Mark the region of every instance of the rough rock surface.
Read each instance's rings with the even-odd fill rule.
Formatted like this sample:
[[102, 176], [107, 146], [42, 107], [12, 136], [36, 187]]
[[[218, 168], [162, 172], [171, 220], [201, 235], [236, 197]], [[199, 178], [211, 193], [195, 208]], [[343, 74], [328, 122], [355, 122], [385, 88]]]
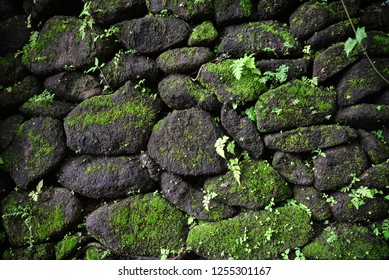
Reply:
[[298, 203], [305, 205], [311, 212], [313, 219], [317, 221], [323, 221], [329, 219], [331, 216], [330, 208], [329, 205], [323, 197], [321, 192], [310, 186], [295, 186], [293, 190], [294, 192], [294, 197]]

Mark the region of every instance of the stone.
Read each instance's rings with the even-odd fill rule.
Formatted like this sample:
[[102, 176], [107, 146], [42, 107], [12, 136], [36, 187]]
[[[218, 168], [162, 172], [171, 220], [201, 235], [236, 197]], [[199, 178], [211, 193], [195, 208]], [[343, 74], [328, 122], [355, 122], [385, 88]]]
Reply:
[[310, 241], [313, 236], [313, 232], [310, 219], [307, 213], [297, 207], [291, 206], [274, 208], [273, 211], [250, 211], [229, 219], [211, 223], [203, 223], [191, 229], [188, 235], [187, 242], [196, 254], [206, 259], [213, 260], [225, 260], [230, 259], [245, 260], [274, 259], [288, 248], [294, 248], [303, 246]]
[[188, 110], [174, 111], [158, 122], [154, 127], [147, 146], [150, 156], [164, 169], [172, 173], [185, 176], [189, 175], [193, 176], [217, 174], [226, 170], [226, 163], [224, 159], [217, 154], [214, 145], [218, 138], [222, 137], [222, 129], [215, 123], [210, 114], [199, 109], [193, 108]]
[[164, 172], [161, 177], [161, 188], [165, 198], [179, 209], [199, 220], [211, 221], [215, 221], [229, 218], [235, 215], [237, 211], [235, 208], [228, 206], [216, 200], [211, 200], [205, 209], [204, 202], [203, 202], [205, 194], [199, 189], [185, 181], [179, 176], [166, 172]]
[[202, 46], [206, 47], [211, 45], [214, 44], [218, 37], [218, 32], [216, 28], [213, 25], [211, 21], [205, 21], [200, 24], [194, 27], [190, 36], [188, 40], [188, 45], [191, 46]]
[[90, 235], [114, 252], [129, 256], [159, 257], [161, 253], [161, 248], [171, 251], [177, 251], [184, 246], [187, 233], [187, 218], [184, 213], [176, 208], [158, 194], [148, 194], [144, 195], [139, 195], [102, 206], [88, 216], [86, 220], [86, 228]]
[[82, 205], [79, 199], [71, 194], [69, 191], [63, 188], [50, 188], [38, 194], [36, 202], [27, 192], [12, 192], [2, 200], [1, 205], [4, 227], [11, 245], [17, 247], [38, 244], [44, 242], [50, 241], [64, 234], [82, 218]]
[[256, 67], [263, 73], [268, 71], [273, 72], [277, 72], [280, 66], [284, 65], [288, 67], [287, 76], [287, 81], [295, 79], [298, 79], [307, 74], [310, 65], [310, 61], [305, 59], [264, 59], [256, 61]]
[[15, 55], [11, 53], [9, 53], [3, 56], [0, 56], [0, 83], [3, 87], [12, 86], [16, 81], [20, 81], [28, 75], [28, 71], [22, 63], [20, 57], [15, 57]]
[[80, 102], [88, 98], [102, 94], [102, 89], [98, 80], [94, 76], [75, 71], [73, 72], [62, 72], [47, 78], [44, 83], [44, 87], [49, 91], [55, 94], [59, 98], [69, 102]]
[[359, 176], [366, 170], [368, 165], [367, 158], [362, 148], [357, 145], [351, 144], [349, 145], [345, 145], [329, 148], [322, 151], [325, 155], [318, 155], [314, 162], [315, 186], [319, 191], [327, 191], [336, 190], [351, 183], [353, 175]]
[[16, 15], [10, 18], [0, 21], [0, 34], [2, 34], [2, 39], [0, 42], [0, 55], [4, 55], [8, 53], [14, 53], [18, 50], [22, 48], [28, 41], [30, 36], [30, 31], [27, 26], [27, 15]]
[[42, 244], [38, 244], [34, 246], [25, 248], [14, 248], [12, 247], [6, 250], [5, 251], [3, 255], [3, 260], [29, 260], [27, 261], [36, 260], [55, 260], [54, 245], [53, 243], [44, 243]]
[[144, 148], [151, 133], [152, 128], [156, 121], [161, 104], [160, 100], [152, 95], [148, 90], [143, 91], [134, 87], [133, 83], [128, 82], [114, 94], [91, 97], [77, 105], [68, 115], [64, 121], [68, 147], [75, 151], [87, 154], [96, 155], [106, 155], [135, 154], [140, 152]]
[[389, 30], [389, 6], [383, 6], [378, 3], [370, 6], [365, 9], [363, 14], [361, 15], [360, 26], [364, 26], [369, 30], [381, 30], [385, 31]]
[[30, 100], [26, 102], [20, 107], [19, 106], [19, 111], [24, 115], [28, 117], [49, 117], [58, 119], [62, 119], [66, 117], [70, 111], [74, 108], [74, 105], [70, 103], [58, 100], [44, 101], [36, 101]]
[[311, 169], [306, 166], [302, 160], [298, 157], [292, 154], [281, 152], [276, 152], [273, 157], [272, 165], [280, 174], [282, 176], [289, 182], [293, 184], [307, 186], [312, 185], [314, 181], [314, 175]]
[[389, 255], [389, 249], [388, 245], [377, 237], [375, 235], [369, 228], [357, 224], [341, 223], [337, 223], [327, 227], [310, 243], [303, 248], [302, 252], [307, 259], [324, 260], [371, 260], [386, 259]]
[[229, 25], [234, 22], [239, 22], [251, 19], [253, 15], [254, 8], [251, 1], [249, 0], [233, 1], [235, 0], [214, 0], [215, 17], [216, 23], [220, 26], [224, 26]]
[[331, 213], [329, 205], [323, 197], [322, 193], [311, 186], [294, 186], [294, 197], [298, 203], [305, 205], [311, 212], [313, 219], [317, 221], [325, 221], [331, 217]]
[[12, 86], [2, 89], [0, 89], [0, 107], [6, 107], [15, 106], [19, 105], [23, 103], [34, 96], [42, 92], [42, 88], [41, 84], [38, 79], [34, 76], [27, 76], [22, 80], [18, 82]]
[[350, 142], [357, 138], [357, 132], [348, 126], [335, 125], [322, 125], [306, 127], [300, 127], [296, 129], [273, 134], [265, 135], [264, 139], [266, 147], [275, 150], [294, 153], [309, 152], [313, 151], [319, 148], [326, 148]]
[[276, 58], [299, 54], [301, 51], [301, 44], [292, 34], [288, 28], [279, 22], [274, 20], [270, 21], [252, 22], [230, 26], [226, 28], [219, 47], [221, 53], [227, 53], [234, 57], [242, 57], [246, 54], [253, 54], [257, 57], [266, 58]]
[[80, 156], [70, 159], [63, 163], [58, 174], [58, 179], [59, 183], [68, 189], [84, 196], [96, 199], [107, 198], [118, 198], [125, 197], [132, 194], [143, 193], [152, 191], [155, 187], [155, 183], [150, 177], [148, 169], [143, 165], [139, 156], [133, 157], [105, 157]]
[[249, 152], [252, 157], [259, 159], [264, 151], [264, 146], [263, 141], [260, 135], [257, 130], [254, 122], [247, 117], [242, 117], [231, 107], [224, 105], [221, 111], [221, 121], [223, 126], [226, 130], [232, 137], [241, 148]]
[[271, 203], [278, 203], [292, 196], [292, 190], [288, 185], [284, 178], [266, 161], [245, 160], [239, 164], [241, 172], [239, 182], [234, 175], [232, 171], [228, 171], [227, 173], [207, 179], [204, 184], [204, 190], [208, 193], [215, 193], [216, 195], [214, 199], [222, 202], [230, 206], [240, 206], [249, 209], [255, 210], [262, 209]]
[[262, 0], [258, 1], [258, 16], [260, 20], [264, 20], [273, 19], [279, 16], [285, 12], [298, 2], [297, 0]]
[[80, 233], [72, 235], [65, 235], [65, 237], [59, 242], [55, 245], [55, 259], [57, 260], [72, 259], [80, 249], [82, 247], [89, 241], [91, 240], [91, 237], [89, 237], [85, 236]]
[[9, 172], [18, 187], [25, 188], [32, 182], [38, 179], [55, 168], [65, 155], [66, 148], [62, 123], [58, 120], [47, 117], [43, 118], [34, 118], [27, 121], [20, 126], [13, 141], [1, 156], [4, 161], [4, 169]]
[[363, 186], [371, 189], [373, 188], [381, 190], [384, 190], [389, 184], [389, 162], [383, 162], [385, 163], [375, 165], [366, 170], [366, 171], [359, 176], [359, 181], [354, 184], [358, 187], [359, 187]]
[[10, 145], [14, 138], [19, 128], [22, 124], [24, 121], [24, 117], [21, 115], [14, 115], [12, 116], [11, 116], [6, 119], [0, 121], [0, 150], [4, 150]]
[[366, 46], [366, 50], [368, 54], [371, 58], [384, 58], [389, 56], [389, 42], [387, 39], [387, 35], [385, 32], [379, 31], [369, 31], [368, 30], [366, 40], [365, 38], [364, 43], [367, 47]]
[[148, 54], [159, 53], [183, 43], [186, 41], [190, 34], [190, 28], [185, 22], [179, 19], [171, 18], [145, 17], [143, 18], [135, 19], [128, 21], [124, 21], [115, 25], [118, 27], [120, 31], [117, 35], [121, 43], [128, 49], [133, 49], [142, 54]]
[[156, 61], [158, 66], [165, 74], [176, 73], [191, 73], [196, 71], [204, 64], [214, 59], [215, 57], [214, 53], [210, 49], [203, 47], [186, 47], [184, 48], [170, 49], [159, 55]]
[[257, 127], [260, 133], [267, 133], [296, 128], [302, 126], [308, 126], [323, 123], [327, 117], [335, 112], [336, 108], [336, 92], [331, 90], [320, 88], [312, 85], [308, 82], [299, 80], [295, 80], [268, 91], [260, 96], [255, 106], [257, 114]]
[[362, 129], [358, 129], [358, 134], [360, 141], [362, 147], [370, 160], [371, 164], [379, 164], [384, 162], [388, 160], [389, 158], [389, 145], [388, 145], [385, 140], [385, 143], [377, 137], [377, 136]]

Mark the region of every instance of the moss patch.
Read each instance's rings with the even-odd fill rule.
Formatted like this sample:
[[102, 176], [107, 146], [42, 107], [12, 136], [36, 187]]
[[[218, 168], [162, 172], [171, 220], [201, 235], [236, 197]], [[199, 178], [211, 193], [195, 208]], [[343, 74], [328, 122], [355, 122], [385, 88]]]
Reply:
[[210, 21], [207, 21], [200, 24], [193, 28], [193, 30], [188, 40], [189, 47], [190, 46], [199, 46], [208, 45], [215, 41], [218, 37], [218, 33], [216, 29]]

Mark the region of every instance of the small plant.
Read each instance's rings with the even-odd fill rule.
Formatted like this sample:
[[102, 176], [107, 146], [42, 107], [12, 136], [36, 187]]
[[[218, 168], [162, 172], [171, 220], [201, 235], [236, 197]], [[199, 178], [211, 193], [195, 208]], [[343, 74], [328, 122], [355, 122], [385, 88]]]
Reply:
[[270, 241], [273, 235], [273, 233], [276, 233], [277, 231], [270, 228], [272, 227], [269, 227], [265, 233], [266, 240], [269, 241]]
[[276, 114], [278, 116], [282, 113], [283, 109], [279, 108], [273, 108], [271, 112], [272, 113]]
[[79, 18], [82, 18], [83, 20], [81, 25], [79, 29], [79, 32], [81, 39], [84, 39], [86, 35], [86, 29], [88, 26], [91, 30], [93, 28], [94, 22], [93, 18], [89, 12], [91, 2], [86, 2], [88, 3], [85, 3], [82, 11], [79, 16]]
[[289, 260], [289, 256], [290, 250], [289, 248], [287, 249], [283, 252], [282, 251], [281, 255], [284, 261], [285, 260]]
[[295, 199], [288, 199], [287, 202], [287, 204], [291, 206], [300, 208], [302, 210], [308, 214], [310, 218], [312, 216], [312, 212], [311, 211], [307, 206], [302, 203], [298, 203]]
[[377, 194], [382, 194], [382, 191], [378, 191], [377, 189], [370, 189], [366, 187], [362, 186], [360, 188], [356, 189], [352, 189], [350, 195], [349, 193], [349, 197], [353, 198], [351, 200], [352, 205], [358, 210], [360, 206], [364, 205], [365, 203], [365, 198], [373, 199], [376, 193]]
[[107, 38], [111, 37], [115, 35], [119, 32], [119, 28], [116, 26], [111, 26], [110, 28], [106, 29], [105, 28], [103, 33], [99, 35], [94, 38], [94, 42], [96, 42], [101, 39], [106, 38]]
[[65, 71], [72, 71], [76, 70], [76, 67], [73, 65], [65, 65], [64, 68]]
[[245, 113], [249, 119], [255, 122], [257, 122], [257, 116], [255, 108], [255, 106], [253, 106], [251, 107], [246, 109], [245, 112]]
[[382, 231], [383, 237], [385, 240], [389, 240], [389, 219], [385, 219], [382, 224]]
[[287, 74], [289, 70], [289, 67], [285, 65], [280, 65], [276, 70], [276, 72], [267, 71], [263, 73], [262, 77], [258, 79], [261, 83], [265, 84], [269, 81], [271, 81], [271, 88], [279, 84], [281, 84], [287, 80], [288, 76]]
[[168, 249], [161, 248], [160, 251], [161, 255], [160, 260], [167, 260], [170, 254], [170, 250]]
[[55, 95], [48, 91], [49, 90], [44, 90], [42, 93], [33, 97], [28, 100], [30, 102], [38, 103], [45, 102], [52, 102], [54, 98]]
[[209, 190], [203, 190], [203, 192], [205, 195], [203, 196], [203, 200], [202, 202], [205, 210], [209, 211], [210, 201], [218, 195], [214, 192], [210, 192]]
[[38, 199], [39, 194], [41, 194], [43, 186], [44, 186], [44, 183], [42, 179], [37, 185], [36, 187], [36, 191], [31, 191], [28, 195], [33, 201], [37, 201]]
[[248, 56], [245, 54], [243, 58], [241, 58], [234, 60], [231, 66], [234, 75], [237, 80], [240, 80], [243, 72], [245, 70], [247, 70], [252, 73], [257, 75], [261, 75], [261, 74], [260, 70], [256, 68], [255, 63], [255, 59], [252, 54]]
[[356, 46], [361, 46], [362, 42], [367, 36], [366, 32], [365, 31], [365, 27], [358, 27], [355, 32], [355, 38], [347, 38], [349, 39], [345, 42], [344, 49], [348, 57], [353, 50]]
[[1, 219], [5, 220], [8, 218], [14, 217], [18, 217], [23, 220], [23, 222], [27, 228], [29, 232], [29, 238], [28, 242], [29, 244], [29, 248], [32, 248], [34, 243], [33, 236], [32, 226], [31, 222], [32, 216], [32, 210], [30, 206], [26, 206], [24, 207], [20, 205], [18, 205], [14, 212], [7, 214], [3, 214]]
[[39, 32], [37, 31], [32, 31], [30, 34], [29, 42], [25, 45], [24, 45], [22, 50], [17, 51], [15, 54], [15, 58], [19, 56], [20, 55], [22, 55], [22, 63], [25, 65], [29, 64], [28, 63], [28, 59], [32, 51], [36, 48], [39, 35]]
[[304, 75], [301, 79], [301, 81], [308, 85], [312, 86], [313, 87], [318, 86], [318, 79], [317, 77], [309, 78], [305, 76]]
[[312, 157], [314, 160], [319, 156], [326, 158], [326, 154], [320, 149], [322, 148], [318, 148], [316, 149], [312, 152], [316, 154]]
[[2, 157], [0, 155], [0, 165], [3, 165], [4, 163], [4, 161]]
[[274, 197], [273, 197], [270, 202], [266, 207], [265, 205], [265, 210], [269, 210], [267, 211], [271, 212], [273, 211], [273, 206], [275, 206], [274, 199]]
[[235, 159], [230, 159], [228, 163], [227, 164], [228, 168], [233, 174], [233, 176], [240, 186], [241, 184], [240, 179], [241, 173], [241, 169], [239, 163], [239, 159], [237, 158], [233, 158]]
[[337, 203], [334, 198], [334, 197], [331, 196], [325, 193], [323, 193], [322, 197], [323, 195], [323, 197], [326, 201], [328, 203], [331, 205], [333, 205]]
[[338, 237], [335, 231], [335, 228], [331, 228], [329, 227], [325, 229], [325, 233], [326, 231], [328, 235], [328, 237], [326, 241], [329, 244], [331, 244], [338, 239]]
[[383, 131], [381, 130], [377, 130], [375, 131], [371, 131], [371, 134], [375, 135], [383, 144], [387, 144], [387, 142], [383, 134]]
[[113, 90], [110, 86], [102, 70], [102, 69], [105, 65], [105, 63], [101, 63], [100, 65], [98, 58], [96, 57], [95, 56], [94, 66], [91, 67], [83, 73], [92, 73], [98, 71], [99, 71], [101, 76], [103, 80], [99, 83], [104, 83], [104, 91], [108, 90], [112, 92], [113, 92]]
[[216, 149], [216, 153], [220, 156], [225, 159], [225, 152], [224, 150], [226, 142], [230, 139], [229, 138], [228, 136], [224, 136], [222, 137], [217, 139], [214, 146]]
[[295, 248], [295, 254], [296, 256], [294, 260], [305, 260], [305, 256], [304, 255], [301, 251], [300, 248]]

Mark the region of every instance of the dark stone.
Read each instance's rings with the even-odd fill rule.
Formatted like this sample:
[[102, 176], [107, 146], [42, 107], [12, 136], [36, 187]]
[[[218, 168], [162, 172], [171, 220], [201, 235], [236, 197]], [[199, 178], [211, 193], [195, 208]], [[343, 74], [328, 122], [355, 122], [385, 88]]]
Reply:
[[[312, 49], [316, 49], [315, 50], [331, 46], [333, 44], [346, 41], [350, 37], [355, 37], [354, 32], [348, 19], [344, 21], [335, 23], [322, 30], [316, 32], [311, 36], [307, 42], [307, 45], [310, 45]], [[353, 19], [353, 23], [356, 27], [358, 24], [358, 20]]]
[[93, 239], [92, 238], [88, 236], [83, 235], [79, 232], [75, 234], [74, 235], [68, 234], [59, 242], [55, 245], [55, 258], [56, 260], [73, 259], [78, 255], [77, 253], [83, 249], [80, 249]]
[[344, 43], [339, 43], [330, 47], [315, 57], [313, 67], [313, 76], [318, 78], [318, 82], [322, 82], [340, 72], [357, 60], [359, 55], [357, 49], [355, 49], [350, 53], [348, 58], [344, 49]]
[[58, 179], [61, 184], [68, 189], [87, 197], [98, 199], [103, 198], [116, 198], [125, 197], [131, 194], [143, 193], [148, 192], [154, 189], [154, 182], [150, 177], [148, 170], [142, 163], [139, 157], [102, 157], [80, 156], [75, 158], [71, 158], [62, 165], [58, 175]]
[[35, 95], [41, 93], [42, 89], [41, 84], [37, 78], [33, 76], [27, 76], [21, 81], [17, 83], [12, 86], [6, 88], [0, 89], [0, 107], [5, 107], [16, 106], [26, 101]]
[[22, 80], [24, 78], [28, 75], [28, 71], [22, 63], [20, 57], [15, 57], [15, 54], [11, 53], [9, 53], [4, 56], [0, 58], [0, 83], [3, 87], [11, 85], [18, 81]]
[[109, 95], [96, 96], [88, 99], [82, 102], [73, 109], [65, 119], [65, 130], [67, 138], [67, 144], [72, 150], [87, 154], [98, 155], [110, 155], [133, 154], [140, 152], [145, 147], [147, 140], [156, 121], [161, 104], [160, 99], [154, 96], [147, 90], [136, 89], [131, 81], [122, 86], [115, 94]]
[[0, 0], [0, 19], [4, 18], [8, 18], [13, 15], [15, 15], [21, 13], [21, 7], [18, 7], [17, 2], [13, 0]]
[[67, 190], [63, 188], [51, 188], [38, 194], [38, 198], [35, 202], [27, 192], [18, 193], [14, 191], [1, 201], [1, 205], [4, 227], [6, 231], [9, 241], [12, 246], [25, 246], [50, 241], [64, 234], [82, 218], [82, 206], [80, 201]]
[[214, 44], [218, 37], [218, 32], [216, 28], [214, 26], [211, 21], [205, 21], [200, 24], [194, 27], [190, 36], [188, 40], [188, 45], [191, 46], [210, 46]]
[[0, 34], [2, 34], [2, 38], [0, 42], [0, 55], [4, 55], [8, 53], [13, 53], [20, 49], [28, 42], [30, 35], [30, 31], [27, 26], [27, 16], [23, 15], [18, 15], [7, 19], [0, 22]]
[[[338, 94], [338, 104], [343, 107], [359, 103], [360, 101], [366, 97], [378, 94], [388, 85], [375, 71], [367, 59], [363, 59], [352, 66], [345, 74], [342, 78], [337, 88]], [[388, 79], [389, 79], [389, 59], [375, 59], [373, 62], [378, 71]]]
[[36, 102], [30, 100], [23, 104], [19, 109], [20, 112], [28, 117], [50, 117], [54, 118], [61, 119], [65, 118], [70, 111], [74, 108], [74, 105], [70, 103], [58, 100], [46, 101], [40, 101]]
[[375, 165], [366, 170], [364, 173], [359, 176], [359, 181], [354, 184], [358, 187], [363, 186], [372, 189], [372, 188], [384, 190], [389, 184], [389, 162], [383, 162], [385, 163]]
[[0, 121], [0, 150], [4, 150], [5, 149], [10, 145], [14, 138], [19, 128], [22, 124], [24, 121], [24, 117], [20, 115], [14, 115], [4, 120]]
[[353, 177], [352, 174], [358, 177], [360, 175], [367, 169], [368, 165], [367, 158], [362, 148], [356, 145], [344, 145], [322, 150], [325, 155], [318, 155], [314, 162], [315, 184], [316, 188], [322, 191], [327, 191], [336, 190], [351, 183]]
[[246, 160], [241, 162], [240, 161], [241, 175], [239, 181], [235, 178], [233, 172], [231, 171], [221, 175], [207, 179], [204, 184], [204, 190], [208, 193], [215, 193], [216, 195], [213, 199], [220, 201], [231, 206], [241, 206], [245, 208], [255, 210], [262, 209], [271, 203], [278, 203], [292, 196], [292, 190], [288, 185], [284, 178], [266, 161], [260, 161]]
[[387, 259], [389, 255], [389, 247], [384, 241], [379, 238], [367, 227], [356, 224], [340, 223], [335, 224], [327, 227], [311, 242], [303, 248], [302, 252], [307, 259], [320, 260], [372, 260]]
[[389, 159], [389, 146], [388, 144], [383, 142], [376, 136], [361, 129], [359, 129], [358, 134], [362, 148], [364, 149], [372, 164], [379, 164]]
[[158, 13], [164, 10], [170, 11], [177, 15], [180, 18], [186, 20], [184, 21], [201, 20], [210, 18], [213, 14], [213, 0], [208, 0], [202, 1], [199, 3], [195, 3], [195, 1], [179, 0], [166, 0], [162, 1], [158, 0], [146, 0], [146, 4], [150, 12], [154, 13]]
[[380, 105], [385, 105], [389, 106], [389, 89], [388, 89], [381, 91], [381, 94], [379, 94], [372, 99], [373, 103]]
[[277, 72], [277, 67], [278, 69], [281, 65], [285, 65], [289, 68], [287, 74], [287, 80], [291, 80], [300, 78], [303, 76], [307, 75], [308, 69], [310, 66], [310, 61], [305, 59], [272, 59], [268, 60], [260, 60], [256, 62], [256, 67], [260, 69], [262, 73], [266, 72], [267, 71], [273, 72]]
[[81, 19], [68, 16], [56, 16], [47, 20], [39, 34], [37, 41], [32, 49], [25, 55], [27, 66], [33, 74], [42, 75], [49, 75], [63, 70], [70, 66], [77, 70], [80, 69], [84, 70], [95, 64], [96, 57], [102, 62], [115, 51], [115, 44], [112, 38], [101, 38], [95, 41], [95, 38], [103, 33], [97, 26], [93, 28], [85, 27], [85, 37], [80, 30], [83, 23]]
[[258, 96], [267, 88], [265, 84], [257, 82], [258, 75], [249, 71], [244, 71], [240, 79], [236, 79], [231, 68], [234, 62], [234, 61], [230, 59], [219, 63], [208, 63], [202, 66], [199, 75], [199, 82], [204, 88], [217, 96], [218, 100], [222, 103], [241, 105], [249, 102], [257, 100]]
[[202, 65], [214, 59], [215, 57], [214, 53], [208, 48], [202, 47], [186, 47], [184, 48], [170, 49], [161, 54], [156, 60], [158, 66], [165, 74], [176, 73], [191, 73], [198, 70]]
[[356, 139], [357, 138], [357, 134], [355, 130], [348, 127], [337, 125], [319, 125], [321, 126], [301, 127], [294, 130], [282, 132], [274, 134], [266, 135], [264, 139], [266, 146], [271, 149], [276, 150], [295, 153], [308, 152], [312, 151], [318, 148], [326, 148], [346, 143]]
[[297, 0], [259, 0], [258, 5], [258, 16], [260, 20], [264, 20], [273, 19], [275, 18], [289, 9], [290, 9], [290, 7], [298, 2]]
[[289, 20], [291, 30], [294, 35], [302, 39], [306, 38], [310, 36], [315, 32], [323, 29], [330, 25], [335, 21], [329, 9], [319, 4], [313, 4], [309, 2], [306, 2], [299, 7], [291, 16]]
[[232, 137], [242, 149], [247, 150], [253, 158], [259, 159], [263, 153], [264, 147], [262, 139], [256, 128], [255, 123], [247, 117], [242, 117], [233, 109], [225, 104], [221, 111], [221, 121], [223, 126], [226, 130]]
[[4, 168], [8, 171], [18, 187], [25, 188], [32, 182], [46, 174], [50, 171], [61, 161], [65, 154], [66, 150], [62, 123], [58, 120], [50, 118], [34, 118], [23, 123], [20, 127], [12, 143], [1, 155], [4, 161]]
[[312, 170], [306, 166], [302, 160], [298, 157], [292, 154], [280, 152], [276, 152], [273, 157], [272, 166], [289, 182], [293, 184], [300, 185], [312, 185], [314, 181], [314, 175]]
[[213, 221], [230, 218], [236, 214], [236, 210], [235, 209], [215, 200], [211, 200], [206, 210], [203, 203], [204, 197], [204, 193], [200, 189], [196, 188], [183, 180], [181, 177], [170, 173], [164, 172], [161, 177], [161, 188], [164, 194], [164, 197], [179, 209], [199, 220]]
[[69, 0], [65, 2], [61, 0], [24, 0], [23, 5], [26, 14], [30, 14], [33, 19], [38, 20], [44, 20], [51, 17], [55, 15], [71, 15], [78, 16], [83, 7], [83, 3], [78, 0]]
[[161, 253], [161, 248], [176, 252], [184, 246], [187, 233], [187, 218], [185, 214], [176, 208], [159, 194], [147, 194], [134, 196], [114, 203], [105, 205], [99, 208], [88, 216], [86, 220], [86, 227], [90, 235], [106, 246], [112, 251], [129, 256], [159, 257]]
[[213, 0], [214, 4], [215, 14], [215, 19], [217, 24], [221, 26], [231, 25], [229, 24], [236, 22], [246, 21], [253, 18], [253, 14], [254, 8], [251, 0], [243, 0], [239, 1], [231, 0]]
[[97, 79], [93, 76], [87, 74], [83, 74], [79, 72], [61, 72], [61, 73], [51, 76], [46, 79], [44, 83], [44, 87], [54, 94], [60, 98], [70, 102], [80, 102], [90, 97], [102, 94], [102, 89]]
[[290, 55], [295, 55], [299, 54], [301, 50], [301, 46], [299, 42], [292, 34], [288, 28], [277, 21], [265, 21], [261, 22], [252, 22], [234, 26], [227, 27], [219, 48], [221, 53], [227, 53], [235, 57], [242, 57], [246, 54], [253, 54], [256, 56], [264, 58], [273, 58], [284, 57]]
[[260, 132], [267, 133], [296, 128], [302, 126], [307, 126], [325, 122], [327, 117], [335, 112], [336, 108], [336, 92], [334, 91], [313, 86], [308, 82], [297, 80], [290, 82], [268, 91], [260, 96], [256, 104], [257, 120], [257, 127]]
[[344, 222], [351, 222], [355, 223], [362, 222], [369, 222], [382, 219], [387, 218], [387, 212], [389, 209], [389, 201], [382, 196], [376, 194], [374, 198], [359, 198], [363, 200], [364, 204], [358, 207], [358, 210], [351, 202], [352, 198], [349, 193], [336, 192], [331, 194], [335, 201], [336, 202], [330, 205], [332, 215], [337, 221]]
[[124, 44], [127, 49], [133, 49], [140, 53], [148, 54], [161, 52], [185, 42], [185, 40], [190, 36], [190, 28], [185, 22], [179, 19], [171, 18], [143, 17], [145, 18], [135, 19], [128, 21], [124, 21], [116, 25], [120, 30], [117, 35], [120, 41]]
[[312, 218], [317, 221], [323, 221], [329, 219], [331, 216], [329, 205], [323, 197], [321, 192], [317, 190], [313, 187], [303, 186], [294, 186], [294, 197], [298, 203], [303, 204], [308, 207], [312, 214]]
[[387, 33], [380, 31], [371, 31], [367, 32], [367, 37], [364, 41], [368, 55], [372, 58], [385, 58], [389, 56], [389, 41], [387, 38]]
[[138, 18], [144, 16], [147, 10], [144, 0], [117, 0], [113, 1], [99, 0], [90, 1], [90, 13], [95, 21], [100, 24], [104, 26], [108, 26], [121, 21], [134, 18]]
[[388, 124], [389, 122], [389, 106], [384, 105], [366, 104], [359, 104], [348, 107], [340, 109], [337, 113], [335, 117], [335, 122], [343, 124], [348, 125], [354, 128], [361, 128], [366, 130], [381, 129], [383, 125]]
[[151, 157], [167, 171], [180, 175], [208, 175], [222, 173], [226, 168], [226, 163], [224, 159], [217, 154], [214, 145], [218, 139], [223, 135], [222, 131], [213, 120], [211, 115], [199, 109], [189, 109], [180, 111], [174, 111], [158, 122], [154, 127], [148, 143], [148, 150]]
[[34, 246], [25, 248], [10, 248], [5, 251], [3, 255], [3, 260], [30, 260], [28, 261], [35, 260], [54, 260], [55, 256], [54, 243], [46, 243], [42, 244], [38, 244]]
[[220, 104], [217, 99], [215, 95], [211, 94], [213, 93], [203, 88], [195, 82], [193, 80], [190, 76], [186, 76], [178, 74], [173, 74], [164, 78], [158, 85], [158, 90], [162, 100], [171, 108], [174, 110], [180, 110], [192, 108], [196, 106], [196, 105], [205, 110], [210, 111], [215, 111], [220, 108]]
[[362, 14], [360, 22], [360, 26], [364, 26], [367, 28], [365, 29], [374, 30], [379, 30], [386, 31], [386, 33], [389, 29], [389, 6], [387, 5], [386, 5], [377, 4], [367, 7]]
[[135, 82], [139, 82], [141, 80], [145, 80], [146, 85], [155, 85], [157, 80], [158, 72], [158, 67], [155, 61], [147, 57], [135, 54], [124, 54], [119, 57], [114, 56], [116, 57], [109, 61], [102, 69], [102, 71], [106, 80], [103, 82], [107, 82], [110, 87], [116, 89], [122, 85], [129, 80], [131, 80]]

